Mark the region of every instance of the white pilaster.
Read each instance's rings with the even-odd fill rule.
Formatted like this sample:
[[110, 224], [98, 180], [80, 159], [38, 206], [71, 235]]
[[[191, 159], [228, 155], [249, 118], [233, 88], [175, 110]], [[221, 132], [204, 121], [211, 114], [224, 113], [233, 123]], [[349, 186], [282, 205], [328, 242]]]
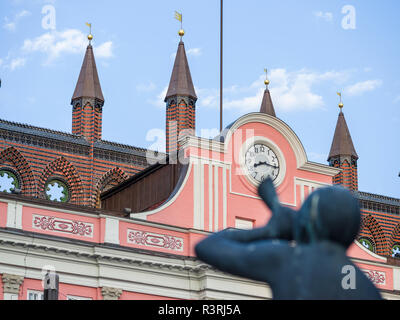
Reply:
[[400, 268], [394, 267], [393, 270], [393, 278], [394, 290], [400, 291]]
[[223, 227], [224, 229], [227, 228], [227, 170], [224, 166], [222, 169], [222, 184], [223, 190], [222, 188], [223, 196], [222, 198], [223, 202]]
[[219, 207], [219, 188], [218, 171], [219, 167], [215, 165], [214, 170], [214, 230], [215, 232], [218, 231]]
[[6, 228], [22, 229], [22, 204], [19, 204], [15, 201], [10, 201], [9, 203], [8, 201], [7, 212], [7, 221]]
[[193, 172], [194, 174], [193, 185], [193, 227], [196, 229], [200, 229], [201, 223], [201, 216], [200, 189], [200, 165], [201, 167], [200, 161], [196, 161], [196, 163], [193, 163]]
[[209, 230], [207, 231], [213, 231], [213, 165], [210, 163], [208, 167], [209, 168], [208, 172], [209, 170]]
[[205, 202], [204, 195], [205, 191], [204, 174], [204, 163], [201, 162], [200, 165], [200, 228], [201, 230], [205, 230]]
[[116, 244], [120, 245], [119, 236], [119, 221], [118, 219], [110, 218], [106, 218], [105, 221], [105, 235], [104, 242], [109, 243]]

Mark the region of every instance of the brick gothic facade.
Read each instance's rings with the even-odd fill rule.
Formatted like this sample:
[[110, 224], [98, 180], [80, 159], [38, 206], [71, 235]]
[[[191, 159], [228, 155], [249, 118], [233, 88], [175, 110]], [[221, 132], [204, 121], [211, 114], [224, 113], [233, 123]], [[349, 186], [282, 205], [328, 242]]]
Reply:
[[357, 166], [358, 156], [355, 150], [351, 137], [343, 112], [340, 111], [328, 160], [330, 166], [342, 169], [340, 173], [333, 178], [333, 184], [342, 185], [353, 191], [360, 202], [362, 217], [362, 226], [359, 235], [359, 241], [369, 249], [380, 255], [387, 256], [392, 256], [400, 252], [400, 199], [391, 198], [358, 191], [358, 177]]
[[[36, 127], [29, 125], [0, 120], [0, 172], [5, 171], [16, 178], [22, 195], [28, 197], [46, 199], [46, 189], [52, 181], [60, 181], [67, 189], [65, 201], [73, 204], [94, 207], [99, 206], [99, 197], [101, 193], [119, 184], [138, 173], [149, 167], [146, 158], [146, 149], [129, 146], [102, 140], [102, 110], [104, 102], [92, 47], [88, 45], [76, 87], [71, 101], [72, 107], [72, 134]], [[362, 229], [359, 235], [360, 242], [379, 255], [393, 255], [400, 250], [400, 200], [358, 191], [358, 182], [357, 163], [358, 159], [343, 112], [340, 111], [328, 160], [330, 166], [343, 169], [340, 173], [333, 178], [333, 184], [341, 184], [353, 191], [360, 201], [362, 212]], [[195, 124], [195, 111], [197, 98], [194, 88], [183, 42], [180, 41], [166, 97], [166, 118], [167, 154], [178, 150], [177, 140], [180, 133], [194, 134]], [[261, 106], [260, 112], [276, 117], [269, 90], [266, 88]]]

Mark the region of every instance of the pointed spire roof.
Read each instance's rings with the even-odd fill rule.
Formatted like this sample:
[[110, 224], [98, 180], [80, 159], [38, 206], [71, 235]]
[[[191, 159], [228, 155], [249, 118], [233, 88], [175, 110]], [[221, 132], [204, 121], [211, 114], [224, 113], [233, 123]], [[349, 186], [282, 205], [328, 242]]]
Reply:
[[99, 79], [92, 47], [90, 43], [87, 48], [83, 63], [81, 69], [79, 77], [72, 99], [73, 100], [84, 97], [93, 98], [100, 100], [104, 103], [104, 98], [102, 92]]
[[189, 67], [185, 50], [184, 43], [180, 41], [177, 52], [173, 69], [170, 81], [168, 90], [165, 99], [165, 103], [169, 97], [180, 95], [181, 96], [187, 96], [197, 100], [197, 98], [193, 84]]
[[260, 110], [260, 113], [264, 113], [276, 117], [276, 115], [272, 101], [269, 89], [267, 88], [264, 92], [263, 98]]
[[333, 157], [342, 155], [352, 156], [358, 159], [358, 156], [355, 150], [349, 130], [343, 113], [344, 112], [340, 111], [336, 127], [332, 144], [328, 159], [328, 161]]

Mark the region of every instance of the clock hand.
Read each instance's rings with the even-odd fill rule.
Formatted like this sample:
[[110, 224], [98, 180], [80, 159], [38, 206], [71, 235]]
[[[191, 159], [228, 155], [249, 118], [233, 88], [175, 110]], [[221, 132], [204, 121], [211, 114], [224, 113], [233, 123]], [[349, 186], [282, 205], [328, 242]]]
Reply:
[[274, 166], [270, 164], [269, 164], [266, 162], [261, 162], [254, 164], [254, 168], [255, 168], [261, 165], [266, 165], [272, 167], [276, 169], [279, 167], [275, 166]]
[[260, 163], [255, 163], [254, 165], [254, 169], [255, 168], [261, 165], [269, 165], [265, 162], [258, 162]]

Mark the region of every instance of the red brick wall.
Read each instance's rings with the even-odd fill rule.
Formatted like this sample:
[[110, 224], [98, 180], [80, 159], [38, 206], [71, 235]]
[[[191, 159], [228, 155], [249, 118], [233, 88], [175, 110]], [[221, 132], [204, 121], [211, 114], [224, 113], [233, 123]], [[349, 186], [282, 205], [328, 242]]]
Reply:
[[178, 146], [177, 143], [180, 133], [188, 132], [192, 131], [194, 135], [195, 125], [195, 105], [187, 105], [182, 99], [177, 106], [177, 103], [172, 103], [167, 107], [166, 118], [166, 152], [170, 153], [178, 150]]
[[337, 168], [341, 168], [343, 170], [339, 174], [334, 177], [333, 178], [333, 184], [340, 185], [338, 184], [342, 185], [350, 190], [358, 190], [358, 175], [356, 163], [350, 163], [346, 160], [344, 160], [341, 164], [338, 160], [334, 162], [333, 166]]
[[0, 166], [13, 168], [19, 175], [22, 183], [22, 194], [33, 197], [45, 198], [44, 188], [46, 183], [50, 177], [59, 177], [66, 181], [70, 189], [71, 198], [70, 202], [75, 204], [91, 206], [95, 206], [100, 193], [103, 189], [121, 182], [136, 173], [142, 170], [146, 167], [142, 160], [141, 164], [135, 163], [130, 163], [94, 158], [93, 151], [93, 145], [88, 151], [87, 155], [77, 154], [55, 150], [41, 146], [33, 146], [12, 141], [8, 141], [0, 139]]
[[400, 243], [400, 216], [388, 213], [379, 212], [363, 209], [361, 210], [362, 218], [362, 227], [359, 234], [359, 237], [367, 237], [372, 238], [376, 245], [376, 253], [380, 255], [392, 255], [392, 248], [396, 243]]
[[102, 136], [102, 108], [97, 106], [93, 107], [89, 102], [82, 108], [81, 104], [76, 104], [73, 109], [72, 124], [72, 133], [76, 135], [80, 135], [86, 137], [88, 141], [92, 142], [96, 140], [100, 140]]

